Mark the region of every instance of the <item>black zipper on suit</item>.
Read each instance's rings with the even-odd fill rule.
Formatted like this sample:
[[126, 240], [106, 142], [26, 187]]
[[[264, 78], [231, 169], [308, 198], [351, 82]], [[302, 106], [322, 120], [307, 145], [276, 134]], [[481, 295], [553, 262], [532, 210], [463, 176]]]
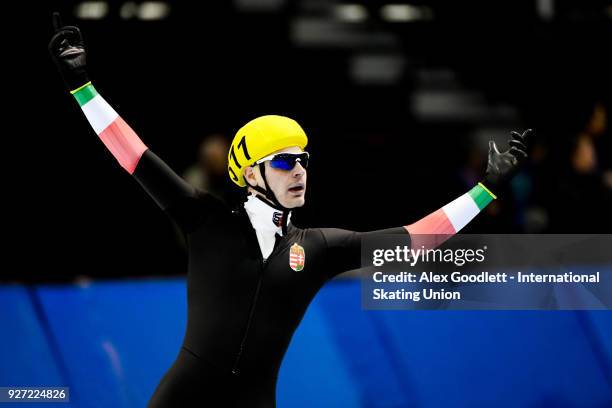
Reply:
[[258, 276], [256, 288], [251, 303], [249, 310], [249, 315], [240, 344], [232, 369], [232, 374], [237, 375], [240, 373], [239, 364], [245, 347], [249, 332], [255, 313], [256, 306], [259, 296], [264, 275], [265, 268], [268, 262], [278, 251], [281, 246], [280, 244], [275, 247], [267, 259], [268, 260], [264, 260], [255, 231], [252, 227], [250, 220], [244, 211], [232, 211], [241, 215], [246, 219], [250, 231], [246, 232], [251, 235], [251, 242], [255, 244], [259, 255], [260, 266]]
[[255, 313], [255, 308], [259, 295], [263, 278], [263, 274], [266, 263], [262, 258], [260, 266], [257, 283], [255, 292], [250, 306], [249, 315], [244, 331], [239, 348], [232, 370], [232, 374], [239, 375], [239, 363], [242, 356], [248, 335], [249, 330]]

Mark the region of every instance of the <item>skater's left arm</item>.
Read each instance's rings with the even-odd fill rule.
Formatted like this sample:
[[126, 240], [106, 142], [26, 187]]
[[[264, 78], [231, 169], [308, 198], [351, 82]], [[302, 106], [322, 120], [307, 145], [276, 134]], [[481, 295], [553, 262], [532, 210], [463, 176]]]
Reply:
[[489, 149], [487, 167], [484, 179], [464, 194], [436, 211], [413, 223], [404, 227], [412, 237], [412, 248], [419, 248], [423, 246], [428, 249], [437, 247], [453, 235], [457, 233], [473, 219], [497, 197], [494, 192], [497, 191], [513, 177], [527, 157], [526, 139], [533, 130], [529, 129], [521, 133], [513, 131], [509, 140], [510, 149], [501, 153], [494, 141], [489, 141]]
[[510, 180], [520, 167], [527, 157], [525, 141], [532, 129], [528, 129], [522, 133], [512, 132], [509, 142], [510, 149], [501, 153], [495, 143], [490, 140], [487, 168], [484, 179], [467, 192], [436, 211], [411, 224], [400, 227], [368, 232], [358, 232], [332, 228], [324, 228], [320, 229], [327, 248], [329, 263], [328, 273], [330, 277], [346, 271], [359, 268], [361, 259], [361, 242], [363, 238], [388, 234], [409, 234], [410, 247], [415, 249], [423, 247], [427, 249], [436, 247], [458, 232], [473, 219], [497, 197], [494, 192]]

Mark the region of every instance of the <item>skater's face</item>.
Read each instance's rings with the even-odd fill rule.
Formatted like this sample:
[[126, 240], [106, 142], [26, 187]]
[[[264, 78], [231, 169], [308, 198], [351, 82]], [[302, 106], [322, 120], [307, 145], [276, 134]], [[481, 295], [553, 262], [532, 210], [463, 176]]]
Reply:
[[[266, 178], [271, 189], [282, 206], [289, 208], [294, 208], [303, 206], [305, 202], [305, 197], [307, 173], [305, 169], [298, 160], [292, 170], [285, 170], [274, 168], [271, 166], [269, 161], [264, 162]], [[265, 185], [258, 166], [254, 167], [249, 167], [245, 169], [245, 177], [250, 185], [256, 184], [265, 189]], [[285, 153], [298, 154], [303, 152], [301, 148], [294, 146], [277, 151], [275, 154]]]

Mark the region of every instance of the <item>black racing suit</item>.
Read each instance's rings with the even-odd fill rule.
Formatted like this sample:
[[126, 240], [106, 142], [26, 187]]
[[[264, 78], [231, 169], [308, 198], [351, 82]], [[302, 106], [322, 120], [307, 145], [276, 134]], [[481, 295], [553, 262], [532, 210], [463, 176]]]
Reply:
[[[360, 240], [366, 234], [408, 234], [403, 227], [365, 233], [323, 228], [301, 229], [289, 224], [287, 231], [264, 263], [256, 234], [243, 207], [233, 211], [214, 196], [193, 188], [179, 177], [153, 153], [146, 150], [132, 175], [176, 223], [186, 236], [189, 260], [187, 283], [188, 315], [186, 333], [178, 357], [162, 379], [149, 403], [149, 407], [274, 407], [278, 371], [293, 334], [312, 299], [326, 281], [339, 273], [360, 267]], [[304, 248], [304, 268], [297, 273], [289, 265], [290, 247], [295, 243]]]

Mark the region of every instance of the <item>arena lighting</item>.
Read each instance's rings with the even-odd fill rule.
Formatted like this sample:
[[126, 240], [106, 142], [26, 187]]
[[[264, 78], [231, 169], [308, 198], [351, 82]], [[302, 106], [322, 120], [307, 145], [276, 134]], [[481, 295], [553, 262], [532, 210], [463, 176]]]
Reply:
[[554, 0], [537, 0], [536, 5], [537, 11], [539, 15], [543, 20], [550, 21], [554, 18]]
[[351, 77], [357, 84], [368, 84], [387, 85], [397, 83], [403, 75], [405, 63], [404, 56], [397, 54], [359, 54], [354, 56], [350, 59], [349, 72]]
[[500, 123], [515, 123], [518, 116], [516, 110], [509, 105], [499, 104], [490, 106], [480, 92], [460, 89], [418, 89], [410, 95], [410, 110], [416, 118], [422, 121], [448, 121], [466, 123], [480, 123], [484, 121], [496, 121]]
[[170, 5], [164, 2], [158, 2], [150, 1], [139, 4], [132, 2], [126, 2], [120, 7], [119, 14], [122, 19], [129, 19], [136, 18], [147, 21], [158, 20], [166, 18], [170, 12]]
[[407, 4], [387, 4], [380, 9], [381, 18], [390, 22], [410, 22], [431, 20], [433, 16], [432, 10], [426, 7], [419, 7]]
[[333, 13], [336, 18], [341, 21], [348, 22], [360, 22], [365, 21], [368, 17], [368, 12], [366, 8], [362, 5], [356, 4], [339, 4], [334, 7]]
[[396, 37], [389, 33], [379, 30], [373, 30], [367, 31], [357, 29], [359, 26], [352, 24], [347, 24], [339, 22], [334, 19], [313, 17], [298, 17], [291, 22], [290, 31], [290, 37], [292, 41], [296, 46], [305, 47], [341, 47], [360, 48], [367, 47], [371, 48], [376, 47], [382, 47], [387, 48], [399, 45]]
[[169, 14], [170, 10], [170, 5], [164, 2], [151, 1], [141, 3], [138, 12], [137, 17], [142, 20], [158, 20], [166, 18]]
[[285, 6], [285, 0], [234, 0], [234, 5], [238, 11], [243, 12], [274, 12], [279, 10]]
[[75, 16], [80, 19], [87, 20], [95, 20], [104, 18], [108, 13], [109, 6], [107, 2], [101, 1], [88, 1], [80, 3], [76, 6], [75, 11]]
[[129, 19], [134, 18], [136, 17], [138, 13], [139, 7], [136, 3], [132, 2], [127, 2], [122, 5], [120, 9], [119, 14], [122, 19]]

